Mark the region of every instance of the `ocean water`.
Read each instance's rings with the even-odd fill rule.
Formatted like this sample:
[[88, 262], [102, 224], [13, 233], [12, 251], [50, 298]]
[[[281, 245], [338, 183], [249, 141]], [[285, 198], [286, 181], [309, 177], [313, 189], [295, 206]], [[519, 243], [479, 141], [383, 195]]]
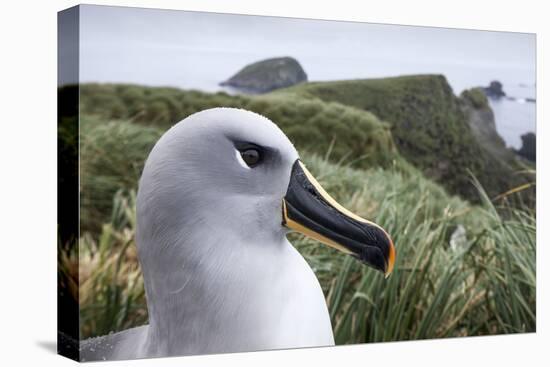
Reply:
[[518, 98], [520, 100], [512, 101], [503, 99], [497, 100], [490, 100], [490, 104], [494, 112], [498, 134], [502, 136], [508, 146], [512, 147], [517, 149], [521, 147], [521, 135], [527, 132], [532, 132], [536, 133], [536, 103], [526, 102], [524, 98], [536, 98], [536, 89], [534, 84], [529, 85], [521, 84], [518, 84], [507, 87], [509, 88], [504, 87], [508, 95]]

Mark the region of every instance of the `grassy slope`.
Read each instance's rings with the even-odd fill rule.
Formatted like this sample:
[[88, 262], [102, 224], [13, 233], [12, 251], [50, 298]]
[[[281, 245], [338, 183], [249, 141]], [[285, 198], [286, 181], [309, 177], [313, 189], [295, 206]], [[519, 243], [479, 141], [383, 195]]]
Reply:
[[[312, 267], [320, 281], [326, 296], [338, 344], [533, 331], [535, 327], [535, 218], [528, 213], [517, 211], [510, 219], [502, 220], [490, 204], [485, 207], [475, 207], [456, 197], [450, 197], [437, 185], [427, 180], [413, 167], [408, 174], [399, 170], [375, 168], [365, 171], [337, 165], [316, 156], [306, 156], [306, 163], [331, 194], [348, 208], [383, 225], [393, 235], [398, 251], [396, 270], [387, 281], [381, 274], [332, 249], [296, 234], [290, 238]], [[135, 223], [135, 194], [115, 194], [113, 214], [97, 240], [88, 234], [81, 238], [80, 271], [80, 296], [82, 331], [83, 337], [98, 335], [146, 323], [147, 315], [143, 287], [134, 243]], [[449, 237], [459, 223], [466, 227], [467, 241], [455, 251], [449, 247]]]
[[[395, 153], [385, 124], [370, 114], [335, 103], [318, 105], [318, 100], [309, 101], [287, 95], [273, 95], [265, 97], [232, 97], [222, 94], [212, 95], [161, 88], [89, 85], [83, 87], [81, 125], [82, 149], [81, 153], [82, 187], [83, 211], [89, 211], [80, 242], [80, 299], [83, 336], [99, 335], [144, 323], [147, 319], [143, 287], [134, 245], [135, 215], [133, 194], [142, 163], [157, 136], [181, 116], [216, 105], [236, 106], [254, 109], [278, 121], [287, 132], [298, 120], [307, 122], [304, 133], [312, 129], [322, 136], [325, 122], [338, 121], [341, 113], [351, 113], [372, 129], [371, 141], [361, 147], [377, 151], [350, 167], [335, 163], [346, 156], [346, 145], [352, 144], [357, 132], [340, 139], [324, 138], [315, 144], [295, 131], [290, 130], [308, 165], [328, 191], [349, 208], [380, 223], [391, 232], [398, 248], [397, 270], [387, 282], [379, 274], [332, 250], [299, 236], [293, 236], [292, 241], [314, 269], [326, 294], [338, 343], [426, 338], [508, 332], [533, 331], [535, 327], [535, 227], [534, 212], [513, 210], [506, 220], [501, 218], [487, 200], [484, 207], [474, 206], [456, 197], [451, 197], [438, 185], [426, 179], [415, 167], [403, 162]], [[457, 250], [449, 249], [449, 237], [459, 223], [466, 228], [467, 242]], [[329, 132], [348, 134], [346, 125], [342, 127], [327, 126]], [[320, 158], [331, 150], [330, 159]], [[355, 157], [366, 154], [362, 150]]]
[[428, 176], [445, 186], [450, 192], [459, 194], [466, 198], [475, 200], [478, 196], [476, 190], [470, 183], [469, 172], [473, 173], [492, 197], [526, 182], [526, 178], [516, 174], [522, 168], [493, 154], [479, 143], [470, 128], [461, 107], [461, 100], [455, 96], [443, 75], [415, 75], [391, 78], [307, 83], [275, 92], [282, 95], [293, 95], [297, 98], [319, 98], [327, 102], [336, 102], [371, 112], [391, 124], [393, 137], [401, 154]]

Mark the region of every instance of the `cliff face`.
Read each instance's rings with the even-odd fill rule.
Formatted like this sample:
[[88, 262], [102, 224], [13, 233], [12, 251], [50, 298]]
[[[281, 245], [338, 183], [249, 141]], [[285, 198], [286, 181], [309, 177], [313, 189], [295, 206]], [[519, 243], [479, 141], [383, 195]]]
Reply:
[[478, 88], [473, 88], [462, 92], [460, 96], [460, 105], [472, 132], [481, 147], [498, 158], [508, 162], [514, 160], [514, 155], [511, 151], [507, 149], [504, 141], [497, 131], [494, 114], [482, 89]]
[[[308, 83], [280, 91], [275, 93], [296, 93], [313, 98], [319, 98], [327, 102], [336, 102], [371, 112], [391, 125], [392, 134], [401, 155], [431, 178], [445, 186], [450, 192], [475, 201], [479, 199], [479, 193], [471, 181], [471, 173], [478, 179], [491, 198], [523, 183], [525, 179], [517, 174], [518, 169], [514, 157], [510, 158], [502, 140], [496, 133], [492, 113], [483, 94], [481, 100], [477, 93], [462, 98], [456, 97], [444, 76], [440, 75], [414, 75], [389, 78], [330, 82]], [[487, 141], [491, 141], [490, 148], [484, 145]]]
[[307, 81], [307, 75], [296, 59], [289, 57], [284, 57], [280, 58], [274, 58], [261, 61], [248, 65], [242, 69], [233, 76], [219, 85], [228, 86], [241, 90], [246, 93], [265, 93], [273, 90], [292, 86]]

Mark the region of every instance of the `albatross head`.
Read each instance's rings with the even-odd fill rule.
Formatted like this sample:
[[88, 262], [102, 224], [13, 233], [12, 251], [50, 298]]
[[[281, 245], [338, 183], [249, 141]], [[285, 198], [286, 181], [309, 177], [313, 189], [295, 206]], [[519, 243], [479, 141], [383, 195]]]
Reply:
[[[279, 128], [267, 118], [252, 112], [230, 108], [214, 108], [194, 114], [174, 126], [163, 135], [149, 155], [140, 181], [137, 204], [137, 242], [148, 298], [154, 297], [161, 289], [165, 293], [177, 293], [187, 284], [191, 273], [198, 278], [197, 272], [209, 272], [212, 278], [222, 263], [232, 262], [237, 269], [243, 266], [235, 256], [254, 252], [271, 251], [270, 246], [284, 246], [286, 234], [292, 229], [353, 256], [387, 275], [392, 271], [395, 255], [392, 240], [381, 227], [346, 210], [327, 194], [302, 163], [294, 146]], [[236, 251], [236, 246], [249, 246], [249, 251]], [[155, 304], [149, 302], [150, 314], [155, 312]], [[191, 268], [186, 271], [180, 271], [183, 267]]]

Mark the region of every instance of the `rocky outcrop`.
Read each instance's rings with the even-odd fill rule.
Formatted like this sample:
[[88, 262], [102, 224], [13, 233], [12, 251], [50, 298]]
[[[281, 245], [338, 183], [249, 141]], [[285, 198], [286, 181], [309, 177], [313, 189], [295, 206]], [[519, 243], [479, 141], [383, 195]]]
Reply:
[[485, 93], [487, 97], [498, 99], [506, 96], [506, 94], [503, 90], [502, 85], [502, 83], [498, 81], [491, 81], [489, 86], [488, 87], [484, 87], [482, 88]]
[[536, 137], [535, 133], [530, 132], [521, 136], [522, 142], [522, 147], [515, 152], [519, 155], [533, 162], [536, 162]]
[[228, 86], [239, 90], [243, 92], [255, 94], [260, 93], [265, 93], [273, 90], [292, 86], [307, 81], [307, 75], [297, 60], [290, 57], [283, 57], [281, 58], [274, 58], [256, 62], [246, 66], [229, 79], [219, 84], [222, 86]]
[[491, 81], [490, 85], [486, 87], [482, 87], [476, 88], [481, 90], [486, 96], [492, 99], [496, 99], [497, 100], [503, 98], [510, 101], [517, 101], [522, 103], [527, 102], [532, 103], [536, 103], [536, 99], [531, 97], [527, 97], [525, 98], [521, 97], [509, 96], [504, 92], [502, 83], [498, 81]]

